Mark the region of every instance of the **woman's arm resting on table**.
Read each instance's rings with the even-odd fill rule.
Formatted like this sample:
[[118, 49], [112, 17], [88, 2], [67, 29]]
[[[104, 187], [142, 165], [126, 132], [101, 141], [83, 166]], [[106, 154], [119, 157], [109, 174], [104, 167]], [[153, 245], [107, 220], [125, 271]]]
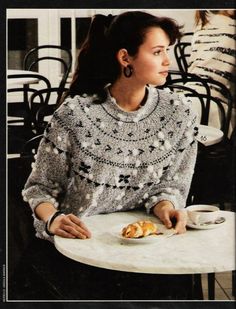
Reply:
[[[48, 229], [50, 233], [63, 237], [68, 238], [79, 238], [83, 239], [92, 237], [90, 232], [84, 224], [78, 217], [73, 214], [69, 214], [65, 215], [64, 214], [60, 214], [53, 220]], [[57, 212], [57, 211], [53, 205], [49, 203], [40, 203], [35, 209], [35, 213], [37, 217], [45, 222], [47, 222], [50, 217]]]
[[[174, 228], [178, 234], [185, 233], [186, 231], [186, 227], [187, 219], [186, 212], [183, 210], [176, 210], [171, 202], [165, 200], [160, 202], [153, 207], [153, 213], [164, 223], [167, 228], [171, 228], [174, 227]], [[175, 226], [173, 226], [173, 220], [177, 220]]]
[[[37, 153], [37, 157], [32, 171], [29, 177], [22, 193], [25, 201], [28, 202], [34, 214], [36, 230], [41, 237], [48, 237], [52, 235], [56, 235], [68, 238], [87, 238], [91, 237], [91, 234], [83, 223], [78, 217], [71, 213], [66, 215], [59, 212], [59, 208], [58, 195], [64, 195], [68, 187], [71, 162], [70, 153], [71, 142], [66, 125], [63, 125], [62, 119], [64, 115], [64, 109], [69, 108], [65, 106], [61, 106], [60, 110], [55, 113], [50, 122], [39, 146]], [[45, 231], [47, 236], [44, 235], [44, 225], [47, 222]]]

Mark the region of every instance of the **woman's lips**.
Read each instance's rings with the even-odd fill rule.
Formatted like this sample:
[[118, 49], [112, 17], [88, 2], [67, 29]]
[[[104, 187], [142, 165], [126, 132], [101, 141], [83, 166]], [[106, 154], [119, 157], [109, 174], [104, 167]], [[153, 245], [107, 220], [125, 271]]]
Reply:
[[163, 72], [159, 72], [159, 74], [165, 76], [163, 77], [167, 77], [168, 73], [168, 71], [161, 71]]

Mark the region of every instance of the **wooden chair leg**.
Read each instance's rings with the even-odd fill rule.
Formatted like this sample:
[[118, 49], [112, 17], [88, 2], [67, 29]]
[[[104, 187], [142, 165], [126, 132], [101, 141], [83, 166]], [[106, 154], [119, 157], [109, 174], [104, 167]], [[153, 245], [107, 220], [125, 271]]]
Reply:
[[225, 210], [225, 203], [224, 202], [220, 202], [219, 205], [221, 210]]
[[236, 294], [236, 271], [232, 271], [232, 294], [235, 298]]
[[193, 277], [193, 299], [198, 300], [203, 300], [202, 281], [201, 283], [201, 274], [194, 274]]
[[214, 300], [215, 298], [215, 273], [209, 273], [208, 276], [208, 299], [210, 300]]

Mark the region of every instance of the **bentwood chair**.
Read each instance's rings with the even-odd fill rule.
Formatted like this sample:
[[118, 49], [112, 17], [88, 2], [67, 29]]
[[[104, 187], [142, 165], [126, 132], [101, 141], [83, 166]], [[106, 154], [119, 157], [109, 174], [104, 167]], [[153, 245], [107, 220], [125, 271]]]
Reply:
[[[194, 103], [199, 102], [201, 113], [200, 124], [209, 125], [209, 115], [212, 108], [218, 108], [220, 122], [219, 127], [223, 132], [223, 139], [217, 144], [209, 146], [205, 146], [199, 143], [197, 160], [194, 174], [191, 186], [188, 203], [194, 204], [201, 203], [209, 204], [218, 203], [223, 210], [225, 207], [225, 203], [229, 202], [231, 203], [233, 199], [233, 194], [234, 180], [232, 176], [232, 163], [233, 165], [232, 147], [227, 136], [232, 110], [232, 98], [228, 89], [223, 85], [217, 82], [187, 73], [175, 71], [170, 71], [169, 77], [165, 87], [168, 87], [174, 91], [179, 91], [182, 87], [182, 93], [194, 101]], [[221, 88], [221, 91], [228, 100], [226, 110], [225, 107], [219, 99], [213, 96], [211, 88], [216, 85]], [[193, 88], [196, 84], [201, 86], [201, 92]]]
[[[45, 89], [50, 89], [51, 85], [48, 79], [40, 74], [36, 74], [32, 72], [33, 73], [19, 74], [11, 74], [7, 76], [8, 81], [14, 80], [14, 84], [9, 84], [7, 91], [8, 93], [8, 116], [13, 117], [17, 117], [20, 119], [13, 119], [8, 121], [8, 123], [24, 122], [24, 125], [27, 125], [27, 121], [30, 120], [30, 115], [32, 111], [29, 109], [33, 108], [29, 106], [29, 97], [36, 91], [42, 88]], [[24, 80], [35, 80], [35, 83], [25, 83]]]
[[[49, 89], [42, 89], [33, 93], [30, 99], [30, 106], [34, 106], [36, 103], [34, 102], [38, 102], [42, 97], [47, 99], [41, 101], [42, 103], [39, 107], [36, 114], [35, 113], [35, 117], [33, 120], [35, 131], [37, 135], [43, 133], [55, 110], [59, 107], [63, 100], [63, 94], [69, 89], [65, 88], [61, 88], [59, 89], [56, 87], [52, 87]], [[61, 93], [61, 99], [62, 100], [58, 101], [58, 91], [62, 92]]]
[[[47, 90], [51, 88], [51, 84], [47, 78], [39, 74], [33, 73], [8, 75], [8, 81], [14, 79], [14, 85], [10, 86], [7, 90], [8, 94], [7, 99], [7, 108], [8, 112], [7, 116], [8, 132], [8, 154], [19, 154], [21, 150], [24, 143], [35, 135], [34, 126], [34, 120], [39, 107], [43, 104], [47, 104], [49, 96], [44, 97], [40, 95], [33, 105], [29, 103], [31, 94], [32, 95], [38, 90], [43, 88], [43, 89]], [[22, 84], [22, 80], [29, 79], [35, 79], [37, 82], [33, 84]]]
[[[200, 124], [205, 125], [209, 125], [209, 121], [211, 110], [216, 109], [218, 110], [220, 122], [219, 125], [219, 129], [223, 131], [225, 139], [228, 135], [230, 121], [232, 113], [233, 101], [232, 96], [228, 88], [224, 85], [217, 81], [210, 79], [201, 77], [194, 74], [189, 73], [180, 71], [170, 70], [166, 83], [163, 87], [183, 87], [181, 88], [187, 87], [184, 89], [182, 89], [182, 93], [186, 96], [190, 96], [189, 91], [195, 91], [196, 95], [191, 94], [203, 103], [204, 100], [204, 104], [201, 104], [201, 113]], [[212, 89], [217, 87], [221, 93], [226, 99], [228, 104], [223, 104], [221, 100], [213, 95]]]
[[209, 97], [204, 108], [201, 120], [203, 124], [208, 125], [209, 115], [213, 104], [217, 105], [220, 117], [220, 128], [224, 135], [222, 140], [218, 143], [207, 147], [200, 145], [198, 155], [192, 186], [195, 192], [194, 203], [218, 203], [222, 209], [225, 209], [225, 203], [234, 203], [234, 178], [232, 172], [234, 156], [233, 155], [233, 147], [228, 137], [229, 125], [231, 119], [232, 107], [232, 103], [233, 103], [231, 95], [228, 89], [224, 85], [208, 79], [207, 83], [209, 87], [216, 84], [221, 87], [221, 93], [225, 93], [225, 97], [228, 98], [227, 108], [225, 111], [225, 107], [219, 99], [214, 97]]
[[187, 72], [189, 65], [189, 60], [191, 53], [191, 40], [193, 33], [191, 32], [186, 32], [188, 33], [184, 33], [182, 37], [178, 40], [174, 47], [174, 53], [175, 57], [179, 70], [183, 72]]
[[62, 93], [67, 81], [68, 76], [70, 72], [72, 64], [72, 56], [71, 51], [67, 48], [62, 46], [54, 45], [42, 45], [32, 49], [28, 51], [24, 58], [23, 64], [24, 70], [37, 71], [39, 63], [45, 62], [49, 64], [53, 61], [61, 65], [61, 77], [60, 81], [57, 86], [58, 87], [57, 98], [57, 103], [59, 103], [61, 99]]

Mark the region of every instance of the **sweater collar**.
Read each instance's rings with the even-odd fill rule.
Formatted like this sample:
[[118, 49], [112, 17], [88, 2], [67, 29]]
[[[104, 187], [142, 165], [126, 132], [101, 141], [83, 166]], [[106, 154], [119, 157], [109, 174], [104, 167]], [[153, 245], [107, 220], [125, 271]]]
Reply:
[[144, 119], [149, 115], [156, 109], [159, 99], [159, 95], [157, 91], [154, 87], [147, 87], [147, 98], [145, 103], [142, 107], [142, 104], [139, 109], [135, 111], [126, 111], [121, 108], [117, 103], [115, 98], [111, 96], [108, 86], [105, 89], [107, 93], [107, 100], [103, 103], [102, 104], [103, 109], [111, 116], [117, 120], [123, 122], [138, 122]]

